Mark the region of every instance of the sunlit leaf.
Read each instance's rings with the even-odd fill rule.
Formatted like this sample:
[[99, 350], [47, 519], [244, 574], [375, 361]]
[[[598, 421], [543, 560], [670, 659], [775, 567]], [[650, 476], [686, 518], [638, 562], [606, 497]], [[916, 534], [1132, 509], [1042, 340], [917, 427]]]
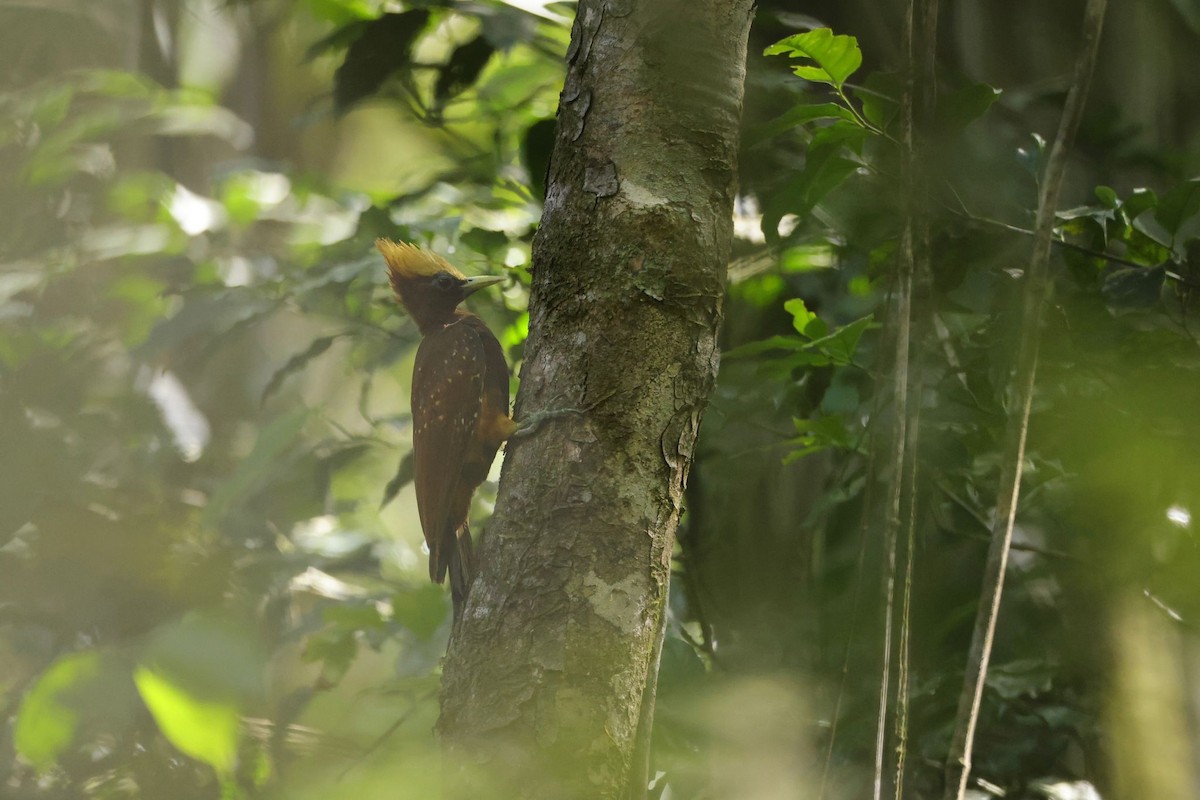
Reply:
[[129, 666], [125, 659], [115, 652], [94, 650], [66, 655], [54, 662], [28, 690], [22, 702], [13, 727], [14, 746], [23, 757], [40, 769], [51, 766], [72, 747], [103, 737], [121, 736], [133, 724], [140, 707], [131, 679]]
[[46, 671], [26, 694], [17, 717], [13, 733], [16, 750], [25, 758], [39, 768], [48, 767], [73, 743], [80, 720], [80, 711], [72, 697], [82, 686], [96, 678], [100, 670], [100, 655], [95, 651], [73, 654], [62, 658]]
[[840, 89], [844, 83], [862, 64], [862, 55], [854, 36], [836, 35], [828, 28], [821, 28], [788, 37], [765, 49], [764, 55], [785, 54], [794, 57], [804, 58], [815, 62], [815, 66], [796, 66], [793, 72], [807, 80], [830, 84]]
[[343, 25], [356, 20], [369, 20], [376, 12], [377, 4], [368, 0], [303, 0], [303, 4], [316, 18]]
[[872, 325], [873, 320], [869, 315], [839, 328], [827, 336], [812, 342], [812, 347], [829, 356], [834, 363], [844, 365], [851, 364], [859, 341], [864, 332]]
[[836, 255], [833, 248], [828, 245], [806, 245], [789, 248], [780, 254], [780, 269], [786, 273], [799, 273], [831, 268], [836, 264]]
[[818, 318], [814, 312], [809, 311], [803, 299], [798, 298], [794, 298], [784, 302], [784, 308], [793, 318], [793, 326], [798, 333], [804, 334], [809, 324]]
[[166, 676], [146, 667], [139, 667], [134, 674], [134, 679], [142, 698], [164, 736], [184, 754], [210, 765], [221, 775], [228, 775], [236, 766], [240, 727], [240, 713], [236, 705], [229, 701], [201, 699], [190, 693]]
[[134, 673], [134, 679], [138, 690], [164, 736], [182, 752], [213, 767], [219, 774], [227, 775], [236, 764], [241, 716], [265, 700], [264, 672], [267, 660], [256, 630], [244, 621], [222, 615], [194, 613], [157, 631], [149, 642]]

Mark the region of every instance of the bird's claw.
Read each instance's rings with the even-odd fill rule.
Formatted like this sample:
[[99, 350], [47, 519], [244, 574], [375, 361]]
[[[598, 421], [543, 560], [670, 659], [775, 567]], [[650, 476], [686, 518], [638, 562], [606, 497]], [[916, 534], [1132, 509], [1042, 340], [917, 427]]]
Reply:
[[516, 431], [509, 436], [509, 441], [516, 441], [527, 437], [536, 432], [547, 422], [567, 416], [582, 416], [585, 412], [579, 409], [567, 408], [538, 412], [531, 414], [519, 422]]

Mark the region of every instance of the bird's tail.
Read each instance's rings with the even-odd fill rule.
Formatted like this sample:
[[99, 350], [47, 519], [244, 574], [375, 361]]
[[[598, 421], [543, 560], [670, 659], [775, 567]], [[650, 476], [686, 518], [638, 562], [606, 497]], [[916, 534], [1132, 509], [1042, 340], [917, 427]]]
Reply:
[[456, 536], [456, 546], [450, 555], [449, 564], [450, 583], [453, 605], [454, 623], [457, 624], [461, 617], [476, 571], [476, 566], [471, 534], [465, 521]]

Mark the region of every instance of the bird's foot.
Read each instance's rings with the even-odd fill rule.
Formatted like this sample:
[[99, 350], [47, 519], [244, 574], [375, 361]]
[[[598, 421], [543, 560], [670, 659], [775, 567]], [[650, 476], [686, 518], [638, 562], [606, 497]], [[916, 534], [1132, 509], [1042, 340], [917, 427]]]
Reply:
[[585, 412], [579, 409], [569, 408], [537, 412], [529, 415], [517, 423], [517, 428], [509, 437], [509, 442], [518, 441], [534, 434], [546, 423], [561, 418], [569, 416], [582, 416]]

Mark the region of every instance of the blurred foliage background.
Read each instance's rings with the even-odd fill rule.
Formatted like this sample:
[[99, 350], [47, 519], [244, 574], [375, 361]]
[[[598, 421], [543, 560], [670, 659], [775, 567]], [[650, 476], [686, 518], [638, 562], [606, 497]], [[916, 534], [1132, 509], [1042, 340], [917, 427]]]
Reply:
[[[573, 6], [532, 0], [109, 0], [0, 0], [0, 705], [0, 795], [6, 798], [437, 797], [439, 782], [433, 724], [450, 608], [442, 587], [429, 586], [409, 478], [408, 384], [417, 331], [390, 299], [372, 240], [383, 235], [430, 245], [469, 272], [507, 272], [509, 284], [473, 301], [520, 368], [531, 245], [538, 218]], [[862, 520], [871, 430], [889, 414], [875, 395], [888, 367], [878, 355], [899, 222], [894, 136], [900, 2], [761, 2], [752, 38], [721, 380], [703, 428], [678, 554], [654, 735], [655, 794], [665, 798], [863, 797], [870, 785], [881, 656], [881, 544]], [[1191, 796], [1200, 759], [1195, 526], [1200, 361], [1192, 315], [1200, 279], [1200, 128], [1197, 124], [1200, 10], [1187, 0], [1115, 4], [1067, 190], [1017, 534], [976, 756], [977, 792], [1018, 797]], [[1026, 259], [1038, 171], [1067, 83], [1083, 3], [946, 2], [941, 28], [937, 154], [929, 179], [936, 256], [917, 298], [931, 324], [916, 331], [922, 410], [912, 611], [908, 796], [937, 794], [995, 501], [1020, 274]], [[798, 77], [764, 48], [787, 35], [824, 25], [858, 37], [864, 66], [838, 86]], [[483, 531], [493, 491], [485, 487], [474, 511]]]

